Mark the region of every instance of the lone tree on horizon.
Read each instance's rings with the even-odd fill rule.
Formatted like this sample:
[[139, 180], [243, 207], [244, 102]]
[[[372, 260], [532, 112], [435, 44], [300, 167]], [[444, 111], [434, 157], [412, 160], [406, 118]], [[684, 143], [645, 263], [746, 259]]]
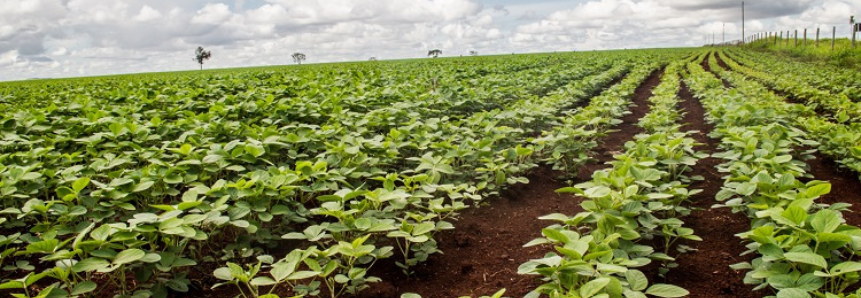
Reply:
[[437, 58], [440, 55], [442, 55], [442, 51], [438, 49], [434, 49], [428, 52], [428, 56], [433, 56], [433, 58]]
[[200, 69], [201, 71], [205, 60], [207, 60], [211, 58], [211, 51], [205, 51], [203, 47], [198, 47], [196, 50], [195, 54], [195, 58], [192, 59], [199, 64], [200, 64]]
[[478, 52], [474, 50], [470, 50], [469, 53], [472, 56], [478, 56]]
[[298, 52], [295, 53], [291, 55], [293, 56], [291, 56], [296, 63], [300, 65], [302, 61], [306, 60], [306, 55], [302, 53]]

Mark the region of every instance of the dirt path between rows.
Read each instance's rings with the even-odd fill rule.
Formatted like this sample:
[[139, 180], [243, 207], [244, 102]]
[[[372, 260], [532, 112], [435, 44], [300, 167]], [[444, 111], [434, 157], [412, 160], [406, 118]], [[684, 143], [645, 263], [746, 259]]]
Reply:
[[466, 295], [488, 295], [506, 287], [506, 296], [521, 297], [540, 284], [536, 282], [534, 277], [516, 274], [518, 266], [532, 258], [541, 258], [546, 251], [538, 247], [522, 248], [523, 244], [539, 236], [542, 229], [551, 223], [536, 219], [544, 215], [557, 212], [574, 214], [580, 211], [579, 200], [572, 195], [558, 194], [554, 190], [567, 186], [564, 182], [556, 179], [561, 174], [552, 171], [547, 167], [543, 167], [528, 177], [531, 183], [513, 187], [498, 198], [490, 199], [489, 205], [464, 211], [455, 223], [456, 230], [438, 235], [439, 248], [445, 253], [434, 255], [427, 261], [415, 267], [415, 275], [409, 279], [391, 260], [382, 261], [372, 268], [372, 275], [380, 277], [383, 281], [372, 285], [371, 289], [361, 292], [359, 297], [395, 298], [406, 292], [418, 293], [425, 298], [448, 298]]
[[[693, 184], [691, 188], [702, 189], [703, 192], [693, 197], [692, 207], [700, 209], [693, 211], [691, 215], [682, 219], [687, 227], [694, 229], [695, 233], [704, 239], [700, 242], [688, 242], [687, 245], [698, 250], [684, 254], [677, 260], [679, 267], [671, 270], [668, 275], [668, 282], [682, 287], [690, 291], [690, 298], [728, 298], [733, 297], [748, 298], [761, 297], [769, 293], [763, 292], [753, 292], [751, 287], [743, 284], [744, 272], [731, 269], [729, 265], [749, 260], [749, 258], [738, 256], [746, 249], [735, 234], [749, 230], [750, 220], [741, 213], [733, 214], [729, 208], [710, 209], [716, 202], [714, 198], [723, 184], [723, 180], [715, 167], [721, 160], [710, 157], [701, 160], [693, 168], [693, 175], [701, 175], [706, 179]], [[704, 145], [696, 149], [710, 154], [718, 152], [717, 141], [706, 136], [714, 127], [705, 121], [705, 112], [700, 102], [693, 97], [686, 85], [682, 83], [678, 96], [681, 100], [677, 108], [685, 111], [682, 130], [695, 130], [700, 131], [691, 137]]]
[[722, 58], [721, 55], [716, 52], [714, 54], [716, 58], [718, 65], [724, 70], [728, 71], [732, 70], [730, 68], [725, 62]]
[[[455, 224], [457, 228], [453, 231], [438, 235], [439, 248], [445, 253], [434, 255], [426, 262], [417, 266], [413, 278], [406, 277], [392, 260], [381, 261], [372, 270], [371, 275], [381, 277], [383, 281], [372, 285], [370, 289], [360, 293], [359, 298], [396, 298], [405, 292], [417, 293], [426, 298], [449, 298], [463, 296], [489, 295], [504, 287], [506, 297], [521, 297], [542, 283], [534, 276], [517, 275], [517, 267], [530, 259], [540, 258], [549, 251], [540, 247], [523, 248], [522, 245], [539, 236], [541, 229], [552, 223], [536, 218], [552, 213], [575, 214], [583, 210], [579, 205], [582, 199], [572, 195], [555, 193], [556, 189], [569, 186], [559, 178], [561, 173], [552, 171], [547, 167], [542, 167], [529, 177], [530, 184], [516, 186], [503, 193], [502, 197], [491, 199], [488, 205], [463, 212]], [[613, 128], [619, 130], [602, 139], [603, 143], [598, 149], [599, 160], [612, 159], [612, 152], [620, 150], [641, 129], [635, 125], [639, 119], [649, 111], [647, 99], [651, 96], [651, 91], [660, 81], [661, 71], [655, 71], [635, 92], [631, 114], [624, 117], [623, 122]], [[571, 183], [577, 183], [590, 179], [592, 173], [581, 170], [579, 177]], [[591, 164], [590, 169], [595, 170], [596, 166]]]
[[593, 172], [610, 167], [607, 163], [614, 160], [613, 156], [624, 151], [624, 144], [628, 141], [632, 141], [636, 135], [645, 131], [637, 124], [640, 118], [647, 114], [650, 110], [648, 99], [653, 95], [652, 90], [660, 84], [661, 77], [663, 74], [663, 69], [656, 70], [639, 86], [635, 89], [635, 93], [632, 99], [632, 104], [629, 109], [630, 113], [622, 118], [623, 122], [613, 128], [611, 133], [603, 138], [603, 142], [594, 151], [593, 158], [597, 159], [597, 163], [591, 163], [581, 168], [578, 174], [578, 178], [585, 181], [590, 180]]
[[717, 72], [712, 70], [710, 64], [708, 63], [709, 59], [709, 56], [714, 55], [715, 55], [715, 57], [719, 59], [719, 55], [718, 54], [717, 56], [715, 52], [710, 52], [703, 60], [700, 65], [707, 71], [712, 73], [718, 78], [721, 80], [725, 88], [730, 89], [728, 88], [732, 88], [731, 84], [725, 79], [720, 76]]

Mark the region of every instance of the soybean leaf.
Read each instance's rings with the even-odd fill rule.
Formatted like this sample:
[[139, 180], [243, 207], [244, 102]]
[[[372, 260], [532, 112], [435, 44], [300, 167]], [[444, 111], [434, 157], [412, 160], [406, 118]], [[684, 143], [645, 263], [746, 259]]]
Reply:
[[610, 278], [600, 278], [588, 282], [580, 288], [580, 294], [582, 298], [588, 298], [593, 296], [604, 288], [610, 282]]
[[806, 291], [796, 288], [785, 288], [787, 289], [782, 289], [776, 294], [777, 298], [811, 298], [810, 294]]
[[841, 223], [836, 211], [825, 209], [816, 213], [811, 220], [811, 226], [819, 233], [830, 233], [837, 229]]
[[638, 270], [628, 270], [625, 274], [625, 276], [629, 285], [632, 290], [639, 291], [645, 290], [648, 285], [648, 280], [644, 273]]
[[94, 282], [90, 281], [84, 281], [75, 286], [74, 288], [71, 292], [70, 295], [74, 296], [79, 295], [81, 295], [92, 291], [96, 289], [98, 285]]
[[119, 252], [114, 259], [113, 262], [114, 265], [121, 265], [126, 264], [142, 259], [146, 254], [145, 252], [139, 249], [126, 249], [126, 250]]
[[784, 257], [788, 260], [794, 262], [813, 265], [822, 268], [827, 268], [827, 263], [824, 257], [814, 253], [802, 252], [789, 252], [784, 254]]
[[688, 291], [680, 287], [672, 285], [666, 284], [655, 284], [647, 289], [645, 293], [649, 295], [660, 297], [669, 298], [682, 297], [688, 295], [689, 293]]

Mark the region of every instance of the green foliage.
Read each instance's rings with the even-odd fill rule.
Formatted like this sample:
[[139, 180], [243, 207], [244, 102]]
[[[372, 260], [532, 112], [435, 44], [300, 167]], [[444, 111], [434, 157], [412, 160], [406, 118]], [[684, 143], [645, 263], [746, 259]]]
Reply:
[[[703, 70], [699, 65], [692, 63], [687, 66], [690, 73], [689, 86], [709, 111], [709, 118], [719, 127], [714, 136], [720, 137], [723, 152], [713, 155], [726, 161], [717, 168], [726, 175], [726, 181], [715, 199], [724, 202], [716, 207], [731, 207], [734, 211], [743, 212], [752, 219], [752, 230], [738, 234], [747, 244], [748, 251], [744, 254], [755, 253], [757, 257], [750, 261], [731, 266], [737, 270], [749, 270], [745, 277], [745, 283], [756, 285], [756, 289], [772, 288], [778, 297], [843, 297], [854, 295], [844, 292], [859, 281], [858, 271], [861, 267], [850, 258], [858, 252], [859, 228], [845, 224], [841, 212], [847, 210], [850, 204], [838, 203], [832, 205], [817, 203], [817, 199], [832, 191], [829, 182], [813, 180], [803, 160], [809, 159], [815, 150], [799, 149], [805, 146], [819, 146], [817, 142], [809, 140], [814, 136], [795, 126], [809, 124], [793, 119], [800, 114], [811, 118], [810, 111], [786, 102], [761, 86], [735, 73], [720, 70], [721, 77], [729, 81], [735, 89], [722, 88], [719, 78]], [[726, 61], [733, 68], [739, 68], [732, 61]]]
[[[625, 113], [625, 99], [637, 84], [629, 80], [605, 91], [612, 82], [626, 75], [644, 78], [656, 65], [639, 62], [671, 60], [686, 54], [687, 50], [645, 50], [620, 53], [599, 52], [450, 59], [211, 71], [200, 74], [176, 73], [0, 84], [0, 200], [0, 235], [0, 264], [12, 275], [3, 279], [25, 295], [36, 295], [12, 282], [33, 275], [69, 295], [117, 295], [121, 297], [166, 297], [189, 290], [197, 265], [213, 266], [214, 276], [246, 297], [261, 297], [290, 291], [300, 296], [356, 294], [380, 279], [368, 273], [377, 261], [397, 255], [404, 272], [438, 253], [436, 234], [453, 228], [459, 213], [515, 184], [528, 183], [527, 174], [541, 162], [572, 170], [584, 162], [599, 137]], [[112, 294], [89, 282], [95, 277], [114, 286]], [[604, 91], [583, 110], [577, 106]]]
[[766, 52], [770, 54], [777, 54], [784, 59], [796, 59], [802, 61], [815, 63], [832, 66], [859, 69], [855, 66], [861, 65], [861, 50], [852, 48], [852, 44], [850, 38], [837, 38], [834, 42], [834, 50], [831, 49], [831, 38], [829, 31], [823, 30], [823, 35], [817, 47], [813, 36], [809, 37], [806, 46], [801, 35], [798, 40], [798, 46], [796, 46], [794, 40], [789, 38], [778, 38], [776, 45], [773, 38], [767, 41], [763, 40], [749, 44], [748, 46], [760, 51]]
[[[695, 143], [686, 133], [678, 132], [680, 114], [667, 111], [674, 110], [677, 102], [675, 95], [679, 82], [677, 74], [681, 64], [674, 63], [668, 66], [661, 85], [655, 89], [658, 95], [650, 115], [643, 118], [641, 125], [648, 128], [648, 134], [637, 136], [636, 140], [627, 143], [625, 153], [616, 155], [611, 168], [593, 173], [592, 180], [556, 192], [575, 193], [585, 198], [581, 205], [585, 211], [572, 217], [557, 213], [540, 218], [559, 222], [542, 230], [543, 237], [529, 242], [525, 246], [548, 246], [554, 249], [542, 258], [528, 261], [518, 268], [518, 273], [539, 275], [545, 283], [531, 292], [527, 297], [546, 295], [550, 297], [643, 297], [647, 295], [658, 297], [684, 297], [689, 292], [674, 285], [656, 284], [650, 286], [645, 274], [635, 269], [650, 264], [653, 260], [661, 262], [660, 272], [663, 276], [676, 265], [670, 251], [674, 246], [680, 254], [690, 249], [683, 245], [676, 245], [678, 240], [701, 241], [679, 218], [691, 212], [684, 204], [700, 190], [687, 190], [687, 183], [695, 178], [685, 175], [699, 158], [706, 156], [693, 150]], [[603, 106], [604, 99], [613, 103], [605, 106], [627, 106], [633, 90], [645, 80], [655, 68], [643, 68], [634, 71], [613, 90], [593, 99], [587, 110], [593, 106]], [[663, 238], [663, 252], [656, 252], [655, 248], [637, 242], [656, 237]], [[609, 114], [620, 118], [621, 114]]]

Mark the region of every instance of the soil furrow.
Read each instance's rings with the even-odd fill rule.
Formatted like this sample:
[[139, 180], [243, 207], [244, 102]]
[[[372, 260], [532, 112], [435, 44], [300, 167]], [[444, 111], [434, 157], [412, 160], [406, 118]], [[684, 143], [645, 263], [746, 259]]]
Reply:
[[415, 292], [426, 298], [447, 298], [468, 295], [489, 295], [502, 288], [507, 288], [506, 296], [521, 297], [540, 284], [533, 276], [517, 275], [517, 267], [530, 259], [542, 257], [547, 251], [539, 247], [523, 248], [523, 244], [539, 236], [542, 229], [551, 223], [536, 219], [544, 215], [557, 212], [572, 214], [582, 211], [577, 198], [570, 195], [555, 193], [556, 189], [567, 186], [563, 181], [556, 179], [562, 174], [553, 171], [548, 167], [543, 167], [528, 177], [531, 183], [516, 186], [504, 192], [501, 197], [493, 199], [486, 205], [464, 211], [455, 223], [456, 230], [438, 235], [439, 248], [445, 253], [433, 255], [425, 262], [414, 267], [415, 274], [409, 278], [390, 260], [382, 261], [372, 268], [372, 275], [381, 277], [383, 281], [372, 285], [370, 289], [361, 293], [359, 297], [395, 298], [406, 292]]
[[593, 172], [609, 167], [606, 163], [613, 160], [613, 156], [624, 151], [624, 144], [628, 141], [634, 140], [634, 136], [643, 132], [643, 129], [637, 125], [640, 118], [647, 114], [650, 110], [648, 99], [653, 95], [652, 90], [660, 84], [661, 77], [663, 73], [663, 69], [655, 71], [639, 86], [635, 90], [635, 94], [632, 100], [632, 105], [629, 109], [630, 113], [621, 119], [623, 122], [612, 128], [612, 131], [606, 136], [602, 138], [603, 142], [594, 150], [594, 158], [599, 162], [591, 163], [581, 168], [578, 174], [578, 178], [585, 181], [590, 179]]
[[[712, 73], [721, 80], [725, 88], [729, 89], [730, 87], [731, 89], [731, 84], [726, 80], [718, 75], [715, 71], [712, 70], [710, 65], [708, 61], [709, 61], [709, 56], [714, 55], [716, 54], [714, 52], [710, 52], [703, 60], [700, 65], [707, 71]], [[718, 57], [717, 54], [716, 57]]]
[[719, 54], [715, 53], [714, 55], [715, 55], [718, 65], [724, 70], [729, 71], [730, 69], [730, 68], [724, 61]]
[[[746, 250], [735, 234], [749, 230], [750, 220], [741, 213], [734, 214], [727, 208], [712, 209], [711, 206], [715, 204], [715, 195], [721, 188], [723, 180], [715, 167], [722, 162], [715, 158], [709, 157], [699, 161], [693, 168], [693, 175], [703, 175], [704, 180], [694, 183], [690, 188], [703, 189], [701, 193], [692, 198], [692, 207], [696, 208], [690, 216], [683, 218], [686, 226], [691, 228], [704, 240], [699, 242], [690, 241], [684, 244], [698, 250], [682, 254], [677, 261], [679, 267], [671, 270], [668, 274], [668, 282], [682, 287], [690, 291], [690, 298], [720, 298], [741, 297], [746, 298], [761, 297], [769, 293], [763, 292], [753, 292], [751, 287], [743, 284], [744, 271], [735, 271], [728, 266], [750, 259], [738, 256]], [[693, 97], [683, 82], [678, 95], [681, 101], [677, 107], [685, 112], [682, 129], [700, 131], [692, 136], [696, 141], [705, 144], [697, 149], [711, 154], [719, 151], [717, 146], [719, 142], [706, 136], [714, 127], [705, 121], [705, 112], [700, 102]]]

